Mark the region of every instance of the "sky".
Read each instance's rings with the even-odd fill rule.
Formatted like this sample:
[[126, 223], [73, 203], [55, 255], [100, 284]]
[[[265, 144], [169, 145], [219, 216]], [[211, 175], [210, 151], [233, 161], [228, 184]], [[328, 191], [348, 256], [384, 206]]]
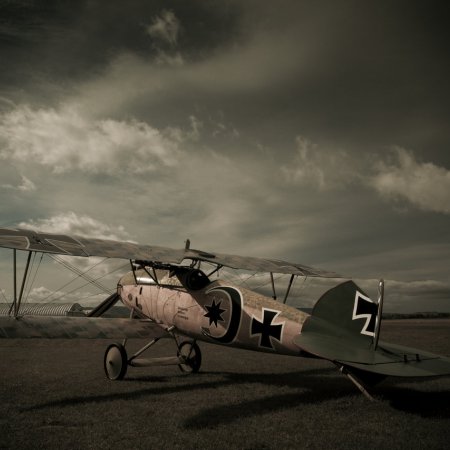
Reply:
[[[442, 1], [233, 1], [67, 1], [0, 0], [0, 227], [24, 226], [49, 231], [125, 240], [181, 248], [188, 237], [193, 247], [212, 251], [282, 259], [334, 271], [355, 279], [372, 293], [379, 277], [386, 280], [386, 311], [450, 311], [450, 66], [449, 5]], [[0, 251], [1, 283], [11, 265], [11, 250]], [[37, 288], [47, 287], [45, 277]]]

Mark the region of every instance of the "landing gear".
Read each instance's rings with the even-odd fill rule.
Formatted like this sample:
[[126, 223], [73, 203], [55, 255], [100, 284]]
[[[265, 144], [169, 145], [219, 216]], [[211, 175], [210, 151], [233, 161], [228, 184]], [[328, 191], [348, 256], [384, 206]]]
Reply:
[[199, 346], [193, 341], [184, 341], [178, 346], [178, 350], [177, 354], [180, 360], [184, 362], [178, 365], [181, 371], [187, 373], [196, 373], [199, 371], [201, 364], [201, 352]]
[[145, 367], [167, 365], [178, 365], [181, 371], [187, 373], [197, 373], [201, 365], [201, 352], [199, 346], [193, 341], [184, 341], [179, 344], [175, 336], [173, 337], [177, 345], [177, 356], [150, 358], [140, 358], [140, 355], [157, 342], [160, 338], [155, 338], [135, 353], [129, 358], [125, 348], [125, 342], [121, 344], [116, 343], [109, 345], [105, 352], [104, 359], [104, 368], [106, 376], [111, 380], [122, 380], [126, 374], [128, 366], [139, 367]]
[[122, 344], [115, 344], [110, 345], [106, 350], [104, 357], [104, 369], [107, 377], [111, 380], [122, 380], [126, 374], [128, 365], [127, 354], [125, 348]]

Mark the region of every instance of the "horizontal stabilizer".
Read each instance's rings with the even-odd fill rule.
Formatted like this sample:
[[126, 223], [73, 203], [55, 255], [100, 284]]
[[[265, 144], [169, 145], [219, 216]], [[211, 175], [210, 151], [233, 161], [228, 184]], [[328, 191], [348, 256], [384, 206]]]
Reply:
[[0, 338], [54, 338], [59, 339], [70, 338], [103, 339], [142, 338], [159, 338], [168, 337], [169, 333], [157, 324], [148, 320], [119, 318], [61, 317], [39, 316], [9, 317], [0, 317]]
[[301, 350], [317, 357], [323, 358], [345, 367], [350, 371], [357, 372], [361, 379], [361, 371], [382, 376], [417, 377], [446, 375], [450, 374], [450, 358], [445, 357], [412, 348], [387, 343], [377, 340], [377, 319], [379, 311], [379, 305], [375, 303], [352, 281], [347, 281], [327, 291], [317, 302], [310, 316], [303, 325], [302, 333], [294, 338], [294, 342], [298, 345]]
[[376, 350], [367, 347], [355, 345], [355, 342], [349, 339], [339, 337], [306, 332], [299, 335], [294, 339], [295, 343], [304, 351], [347, 367], [386, 376], [411, 377], [416, 377], [450, 375], [450, 358], [437, 355], [408, 347], [391, 344], [380, 341]]

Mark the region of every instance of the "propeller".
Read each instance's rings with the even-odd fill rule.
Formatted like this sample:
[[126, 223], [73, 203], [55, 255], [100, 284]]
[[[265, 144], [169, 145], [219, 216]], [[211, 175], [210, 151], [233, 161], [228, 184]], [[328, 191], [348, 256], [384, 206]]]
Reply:
[[114, 292], [96, 307], [86, 315], [89, 317], [99, 317], [101, 316], [117, 303], [117, 302], [120, 298], [120, 295], [116, 292]]

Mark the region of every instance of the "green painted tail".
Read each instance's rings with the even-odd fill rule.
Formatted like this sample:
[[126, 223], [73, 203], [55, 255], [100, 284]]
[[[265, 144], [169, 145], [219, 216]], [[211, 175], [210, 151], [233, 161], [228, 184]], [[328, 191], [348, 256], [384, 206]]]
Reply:
[[318, 301], [313, 309], [311, 318], [304, 329], [304, 331], [321, 331], [328, 330], [328, 334], [345, 337], [352, 340], [357, 341], [359, 346], [370, 347], [375, 339], [376, 322], [378, 310], [378, 305], [371, 300], [353, 281], [347, 281], [326, 292]]
[[319, 299], [314, 308], [311, 315], [303, 326], [302, 333], [295, 338], [295, 343], [304, 351], [315, 356], [329, 360], [350, 371], [388, 376], [414, 377], [446, 375], [450, 375], [450, 359], [445, 357], [412, 348], [390, 344], [381, 341], [377, 342], [377, 325], [378, 304], [373, 302], [354, 282], [348, 281], [337, 286], [327, 292]]

